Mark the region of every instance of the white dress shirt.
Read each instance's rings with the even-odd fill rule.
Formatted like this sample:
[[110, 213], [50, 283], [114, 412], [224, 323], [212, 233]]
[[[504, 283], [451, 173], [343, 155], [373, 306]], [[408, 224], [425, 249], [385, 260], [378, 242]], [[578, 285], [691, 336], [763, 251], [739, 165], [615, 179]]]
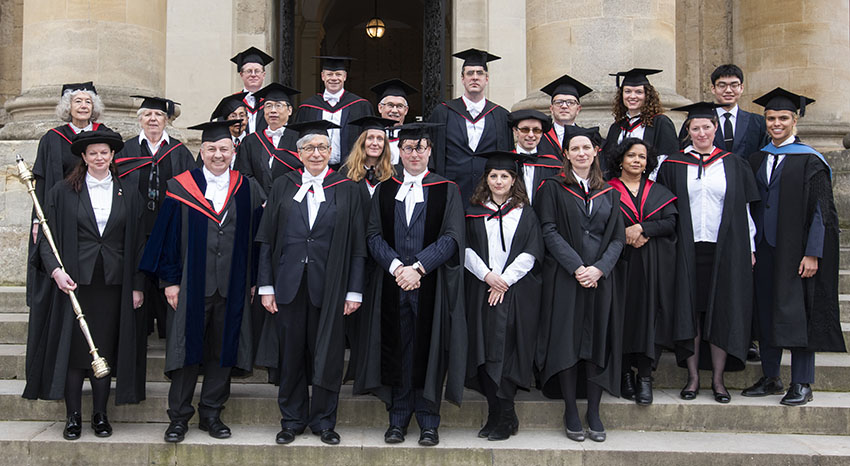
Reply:
[[400, 156], [398, 144], [398, 129], [390, 129], [389, 132], [389, 139], [388, 141], [391, 154], [391, 162], [393, 166], [397, 165], [399, 162]]
[[[274, 148], [277, 148], [280, 140], [285, 130], [285, 126], [283, 126], [275, 130], [268, 129], [267, 127], [264, 131], [265, 135], [271, 139], [273, 144]], [[268, 162], [269, 168], [271, 168], [274, 160], [274, 157], [270, 155]]]
[[156, 155], [163, 142], [170, 143], [170, 138], [167, 131], [163, 130], [162, 135], [160, 139], [156, 144], [152, 144], [143, 131], [141, 131], [138, 140], [140, 146], [147, 143], [150, 152], [152, 156]]
[[[776, 155], [772, 154], [768, 154], [766, 161], [766, 175], [768, 182], [770, 181], [773, 169], [773, 164], [774, 158], [777, 158], [777, 167], [782, 163], [785, 157], [785, 154]], [[785, 140], [776, 147], [782, 147], [790, 144], [795, 141], [795, 136], [791, 135]]]
[[[703, 168], [701, 178], [697, 179], [698, 165], [687, 165], [687, 180], [689, 201], [694, 241], [716, 243], [722, 216], [727, 184], [725, 175], [724, 160], [720, 159]], [[755, 225], [750, 213], [750, 208], [748, 203], [747, 211], [751, 250], [755, 251], [754, 237], [756, 232]], [[687, 154], [695, 152], [694, 146], [690, 145], [683, 150]], [[709, 154], [714, 151], [716, 147], [712, 146]]]
[[108, 172], [107, 176], [102, 180], [98, 180], [88, 173], [86, 174], [85, 179], [95, 218], [99, 234], [103, 234], [111, 212], [113, 189], [113, 179], [112, 174]]
[[[328, 164], [340, 164], [341, 156], [340, 129], [330, 129], [327, 131], [331, 145], [331, 156]], [[326, 88], [323, 94], [323, 98], [331, 107], [335, 107], [341, 99], [344, 93], [344, 88], [336, 93], [330, 93]], [[329, 121], [341, 126], [342, 111], [331, 112], [323, 111], [321, 119]]]
[[[479, 143], [484, 130], [485, 122], [486, 118], [482, 118], [475, 123], [467, 120], [466, 124], [468, 140], [468, 146], [474, 153]], [[486, 99], [482, 99], [478, 102], [473, 102], [465, 96], [461, 96], [467, 110], [474, 119], [480, 115], [486, 104]]]
[[565, 127], [553, 121], [553, 127], [555, 131], [556, 135], [558, 139], [558, 143], [561, 144], [563, 141], [565, 131]]
[[[229, 170], [217, 176], [212, 173], [204, 166], [202, 170], [207, 184], [204, 196], [208, 200], [212, 201], [213, 207], [216, 212], [221, 212], [225, 205], [229, 188], [230, 175]], [[224, 217], [221, 218], [223, 223]]]
[[[532, 202], [532, 197], [536, 187], [534, 185], [534, 175], [536, 167], [529, 165], [523, 165], [523, 180], [525, 184], [527, 194], [529, 202]], [[519, 154], [524, 154], [535, 155], [537, 151], [533, 152], [530, 152], [524, 149], [518, 144], [516, 146], [516, 152]]]
[[[585, 193], [589, 193], [589, 181], [577, 175], [575, 171], [572, 171], [572, 173], [575, 178], [580, 184], [580, 189], [584, 189]], [[592, 207], [593, 209], [593, 200], [590, 200], [587, 207], [587, 212], [589, 216], [593, 212]]]
[[643, 139], [645, 131], [645, 126], [641, 124], [635, 127], [632, 131], [627, 131], [630, 127], [639, 121], [640, 117], [640, 113], [636, 116], [632, 117], [627, 114], [626, 116], [628, 119], [627, 124], [627, 128], [621, 132], [618, 138], [618, 143], [621, 143], [625, 138], [633, 137]]
[[[259, 112], [259, 109], [255, 109], [258, 111], [253, 112], [246, 108], [246, 113], [248, 117], [248, 132], [256, 132], [257, 113]], [[243, 88], [243, 92], [249, 93], [244, 97], [244, 101], [253, 108], [255, 107], [256, 103], [256, 99], [254, 95], [246, 89]]]
[[[535, 260], [534, 256], [524, 252], [519, 254], [510, 265], [506, 265], [515, 233], [522, 214], [522, 206], [511, 210], [508, 214], [503, 216], [501, 224], [503, 229], [505, 241], [505, 252], [502, 248], [499, 218], [485, 218], [485, 226], [488, 244], [488, 262], [484, 262], [472, 248], [465, 248], [465, 267], [480, 280], [485, 281], [486, 274], [492, 271], [499, 275], [510, 287], [522, 278], [533, 268]], [[495, 210], [499, 208], [490, 200], [485, 206]]]

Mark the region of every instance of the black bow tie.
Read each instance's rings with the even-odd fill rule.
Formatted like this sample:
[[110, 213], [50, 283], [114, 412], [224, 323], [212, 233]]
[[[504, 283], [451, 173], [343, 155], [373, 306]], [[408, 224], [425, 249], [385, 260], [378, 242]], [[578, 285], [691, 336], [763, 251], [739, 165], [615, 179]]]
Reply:
[[376, 172], [374, 167], [367, 167], [366, 170], [365, 179], [372, 185], [374, 185], [376, 181], [377, 177], [376, 176]]
[[501, 245], [503, 252], [506, 252], [506, 246], [503, 227], [503, 218], [509, 211], [507, 202], [506, 200], [504, 204], [498, 205], [498, 209], [487, 218], [490, 219], [499, 218], [499, 229], [500, 233]]

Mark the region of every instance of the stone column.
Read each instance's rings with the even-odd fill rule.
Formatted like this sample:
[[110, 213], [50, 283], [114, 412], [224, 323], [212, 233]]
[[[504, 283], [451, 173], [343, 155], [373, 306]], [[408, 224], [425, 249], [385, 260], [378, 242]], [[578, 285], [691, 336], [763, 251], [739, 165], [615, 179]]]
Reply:
[[149, 0], [142, 2], [131, 0], [29, 0], [24, 2], [23, 19], [23, 45], [21, 61], [21, 95], [6, 102], [6, 109], [11, 119], [10, 123], [0, 131], [0, 138], [20, 140], [39, 138], [46, 130], [58, 123], [53, 113], [62, 83], [93, 80], [106, 107], [106, 114], [99, 119], [120, 132], [135, 128], [135, 105], [129, 94], [160, 94], [165, 88], [166, 0]]
[[515, 105], [513, 109], [534, 108], [548, 112], [550, 98], [538, 90], [562, 74], [568, 74], [590, 86], [595, 91], [582, 99], [582, 110], [577, 122], [582, 126], [598, 126], [604, 134], [612, 121], [611, 104], [615, 94], [615, 80], [607, 74], [636, 67], [664, 69], [663, 73], [652, 76], [650, 80], [661, 95], [662, 102], [667, 109], [688, 102], [676, 93], [676, 2], [672, 0], [610, 0], [602, 2], [594, 0], [526, 0], [527, 68], [527, 97]]
[[734, 60], [748, 72], [742, 101], [749, 101], [778, 86], [816, 99], [817, 103], [806, 109], [806, 116], [798, 122], [799, 135], [808, 143], [823, 151], [840, 149], [842, 139], [850, 130], [850, 109], [847, 105], [850, 97], [850, 4], [844, 0], [753, 0], [744, 2], [735, 2], [734, 15]]

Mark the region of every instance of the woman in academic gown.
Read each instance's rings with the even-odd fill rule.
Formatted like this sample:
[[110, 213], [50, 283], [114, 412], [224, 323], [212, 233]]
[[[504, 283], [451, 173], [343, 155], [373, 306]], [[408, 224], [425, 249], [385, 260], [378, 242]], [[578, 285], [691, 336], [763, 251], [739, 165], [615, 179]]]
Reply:
[[537, 217], [528, 202], [523, 182], [518, 179], [517, 160], [523, 156], [510, 152], [497, 151], [483, 154], [487, 159], [483, 176], [475, 189], [466, 214], [467, 247], [465, 251], [467, 328], [469, 335], [466, 386], [485, 394], [488, 404], [488, 420], [477, 436], [491, 440], [505, 440], [517, 432], [518, 424], [514, 403], [517, 387], [529, 391], [536, 340], [542, 278], [538, 264], [542, 263], [544, 246]]
[[[662, 72], [660, 70], [636, 68], [631, 70], [612, 74], [617, 80], [617, 90], [613, 104], [612, 112], [615, 120], [610, 126], [606, 137], [605, 148], [609, 152], [626, 138], [634, 137], [642, 139], [654, 147], [661, 161], [667, 156], [678, 152], [680, 147], [675, 128], [670, 118], [662, 113], [663, 109], [658, 92], [649, 81], [646, 76]], [[606, 173], [606, 178], [610, 178], [614, 175]]]
[[[104, 106], [92, 82], [64, 84], [62, 88], [60, 98], [55, 110], [56, 114], [65, 124], [48, 130], [39, 142], [35, 159], [32, 169], [35, 179], [36, 195], [42, 206], [50, 189], [65, 178], [79, 162], [79, 157], [72, 154], [70, 150], [71, 141], [76, 134], [85, 131], [95, 131], [108, 128], [96, 121], [104, 111]], [[41, 272], [30, 267], [27, 272], [27, 283], [26, 298], [28, 307], [34, 305], [34, 299], [39, 300], [49, 299], [51, 288], [49, 277], [44, 276]], [[29, 262], [33, 261], [34, 256], [38, 254], [35, 244], [38, 232], [38, 223], [34, 221], [32, 228], [32, 240], [29, 244]]]
[[67, 419], [63, 435], [67, 440], [76, 440], [82, 435], [81, 401], [83, 381], [88, 376], [92, 388], [93, 410], [91, 425], [96, 436], [107, 437], [113, 432], [106, 414], [111, 377], [95, 378], [92, 372], [89, 348], [75, 319], [67, 291], [75, 291], [100, 355], [106, 359], [116, 377], [116, 404], [137, 403], [144, 400], [146, 331], [143, 314], [136, 311], [143, 303], [142, 278], [136, 268], [143, 243], [135, 224], [141, 210], [141, 198], [134, 189], [122, 187], [112, 163], [115, 151], [124, 146], [120, 135], [110, 130], [84, 132], [76, 136], [70, 150], [79, 157], [77, 165], [66, 178], [51, 189], [47, 197], [46, 212], [64, 267], [58, 262], [45, 238], [40, 234], [38, 264], [54, 282], [50, 303], [33, 307], [30, 314], [30, 330], [27, 346], [27, 383], [22, 396], [29, 399], [65, 399]]
[[[627, 138], [610, 153], [610, 172], [616, 176], [608, 182], [619, 192], [621, 212], [625, 223], [626, 246], [616, 271], [627, 308], [624, 312], [621, 396], [628, 399], [634, 399], [639, 406], [652, 404], [652, 371], [657, 365], [662, 348], [673, 349], [675, 330], [670, 327], [673, 305], [673, 284], [669, 277], [675, 267], [677, 210], [674, 202], [676, 198], [669, 190], [646, 177], [657, 167], [657, 156], [649, 144], [637, 138]], [[638, 368], [637, 382], [632, 367]]]
[[565, 399], [565, 426], [567, 437], [575, 441], [583, 441], [585, 437], [576, 404], [578, 385], [586, 389], [588, 402], [587, 419], [589, 429], [587, 435], [592, 441], [605, 441], [606, 434], [598, 411], [603, 389], [619, 397], [620, 379], [622, 305], [617, 299], [615, 277], [612, 273], [625, 243], [625, 231], [619, 207], [619, 193], [604, 182], [597, 155], [601, 139], [596, 128], [568, 128], [563, 174], [544, 181], [538, 191], [534, 206], [540, 220], [546, 250], [536, 363], [544, 396]]
[[[392, 156], [388, 141], [387, 128], [393, 126], [396, 121], [374, 116], [365, 116], [348, 123], [359, 128], [361, 132], [340, 171], [345, 176], [357, 184], [360, 197], [364, 226], [368, 225], [372, 197], [378, 185], [394, 176], [395, 171], [391, 162]], [[357, 342], [357, 337], [365, 330], [360, 327], [365, 324], [362, 311], [346, 316], [346, 335], [350, 348], [348, 364], [344, 380], [353, 380], [360, 358], [359, 351], [362, 347]], [[370, 278], [376, 264], [370, 257], [366, 257], [363, 290], [368, 290]]]
[[676, 313], [674, 328], [692, 327], [689, 338], [677, 342], [676, 351], [679, 365], [688, 367], [688, 380], [680, 395], [685, 400], [693, 400], [699, 392], [699, 369], [712, 370], [712, 390], [715, 401], [728, 404], [730, 397], [723, 380], [724, 371], [743, 371], [750, 342], [752, 307], [752, 275], [755, 227], [750, 214], [750, 203], [760, 200], [751, 170], [743, 158], [733, 156], [713, 145], [717, 125], [716, 104], [701, 102], [673, 110], [689, 112], [685, 123], [691, 143], [682, 151], [670, 156], [659, 168], [658, 180], [676, 196], [679, 219], [677, 230], [677, 265], [672, 278], [675, 282]]
[[[176, 118], [175, 107], [176, 103], [168, 99], [156, 97], [132, 96], [143, 99], [137, 114], [141, 130], [139, 134], [126, 140], [123, 148], [115, 157], [118, 174], [125, 187], [137, 189], [145, 203], [139, 226], [146, 238], [151, 232], [161, 205], [165, 198], [166, 184], [172, 177], [195, 167], [195, 158], [182, 142], [170, 136], [165, 127]], [[157, 281], [147, 280], [145, 292], [148, 298], [145, 307], [149, 328], [149, 332], [153, 332], [155, 319], [159, 337], [165, 338], [166, 303], [164, 295]]]
[[[742, 391], [743, 396], [785, 395], [779, 403], [798, 407], [813, 400], [812, 386], [815, 378], [815, 352], [846, 352], [840, 321], [838, 299], [838, 217], [833, 198], [831, 168], [823, 156], [795, 136], [798, 118], [804, 115], [806, 106], [815, 101], [777, 87], [754, 102], [764, 107], [770, 143], [759, 152], [750, 155], [750, 163], [762, 200], [752, 211], [756, 223], [755, 306], [758, 339], [761, 349], [762, 376], [754, 385]], [[780, 377], [780, 366], [784, 347], [791, 352], [791, 374], [790, 385], [786, 393]]]

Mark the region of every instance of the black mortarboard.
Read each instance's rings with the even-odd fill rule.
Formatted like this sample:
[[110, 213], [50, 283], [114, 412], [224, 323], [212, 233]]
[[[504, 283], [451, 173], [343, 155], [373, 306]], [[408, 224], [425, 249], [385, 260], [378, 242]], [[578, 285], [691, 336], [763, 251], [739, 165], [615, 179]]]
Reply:
[[396, 124], [397, 120], [386, 119], [379, 116], [364, 116], [347, 123], [350, 125], [360, 127], [360, 133], [369, 129], [383, 130]]
[[394, 128], [399, 130], [398, 135], [399, 141], [406, 140], [419, 140], [425, 138], [432, 140], [434, 140], [432, 130], [443, 125], [438, 123], [418, 122], [413, 122]]
[[485, 172], [492, 169], [507, 170], [518, 171], [517, 165], [529, 157], [525, 154], [519, 154], [514, 152], [498, 150], [477, 154], [474, 155], [488, 159], [485, 161]]
[[237, 65], [237, 71], [241, 72], [244, 65], [248, 63], [256, 63], [264, 66], [272, 62], [274, 59], [269, 55], [255, 47], [252, 46], [231, 58], [230, 61]]
[[372, 86], [371, 90], [378, 96], [379, 101], [388, 96], [398, 96], [406, 99], [409, 95], [417, 93], [419, 91], [400, 79], [391, 79]]
[[594, 146], [601, 146], [603, 140], [599, 132], [599, 128], [595, 127], [585, 128], [577, 126], [566, 126], [564, 134], [564, 139], [562, 143], [562, 147], [567, 150], [570, 140], [575, 137], [580, 136], [584, 136], [588, 137]]
[[717, 116], [715, 108], [722, 106], [722, 105], [716, 103], [704, 101], [674, 108], [670, 110], [677, 111], [687, 112], [687, 116], [686, 119], [699, 118], [713, 118]]
[[81, 156], [89, 145], [94, 144], [103, 143], [108, 144], [113, 151], [118, 152], [123, 148], [124, 144], [123, 139], [120, 134], [109, 129], [103, 129], [96, 131], [86, 131], [78, 133], [73, 137], [73, 141], [71, 145], [71, 151], [73, 155]]
[[289, 124], [286, 127], [299, 133], [298, 136], [299, 139], [305, 136], [313, 134], [328, 136], [328, 130], [341, 128], [336, 124], [326, 120], [314, 120], [304, 122]]
[[198, 130], [202, 131], [201, 142], [215, 142], [225, 138], [231, 138], [230, 126], [237, 124], [241, 124], [242, 120], [224, 120], [222, 121], [214, 121], [206, 122], [193, 126], [188, 127], [187, 129]]
[[453, 57], [464, 60], [462, 67], [469, 66], [483, 66], [486, 71], [487, 69], [487, 63], [492, 61], [499, 60], [501, 57], [490, 54], [486, 51], [485, 51], [472, 48], [453, 54]]
[[557, 95], [571, 95], [579, 99], [592, 91], [592, 89], [568, 75], [563, 75], [540, 89], [540, 90], [553, 98]]
[[336, 71], [341, 70], [346, 71], [350, 61], [355, 60], [355, 58], [342, 56], [313, 56], [312, 58], [321, 60], [321, 70]]
[[798, 109], [801, 117], [805, 115], [805, 110], [807, 105], [813, 104], [815, 100], [786, 90], [778, 87], [762, 96], [754, 100], [753, 102], [765, 108], [765, 110], [788, 110], [796, 113]]
[[210, 116], [210, 120], [220, 119], [224, 121], [228, 116], [239, 108], [245, 106], [243, 99], [247, 94], [247, 92], [240, 92], [224, 97], [219, 103]]
[[[616, 85], [618, 88], [622, 86], [637, 86], [650, 84], [647, 76], [662, 72], [662, 70], [654, 69], [634, 68], [628, 71], [625, 71], [609, 74], [609, 76], [616, 76]], [[623, 78], [621, 84], [621, 77]]]
[[542, 125], [543, 132], [547, 132], [551, 127], [551, 123], [549, 117], [539, 111], [531, 109], [525, 109], [512, 112], [509, 115], [509, 120], [511, 127], [516, 127], [522, 120], [533, 119], [540, 121]]
[[137, 95], [132, 95], [129, 97], [143, 99], [140, 108], [144, 108], [163, 111], [169, 117], [173, 116], [175, 112], [175, 105], [179, 105], [179, 103], [165, 98]]
[[254, 97], [258, 99], [263, 99], [269, 101], [276, 101], [278, 102], [283, 101], [291, 103], [293, 96], [300, 93], [300, 91], [275, 82], [273, 82], [254, 93]]
[[60, 97], [64, 95], [66, 91], [70, 90], [73, 91], [85, 91], [97, 94], [96, 89], [92, 81], [81, 83], [73, 83], [63, 84], [61, 93]]

